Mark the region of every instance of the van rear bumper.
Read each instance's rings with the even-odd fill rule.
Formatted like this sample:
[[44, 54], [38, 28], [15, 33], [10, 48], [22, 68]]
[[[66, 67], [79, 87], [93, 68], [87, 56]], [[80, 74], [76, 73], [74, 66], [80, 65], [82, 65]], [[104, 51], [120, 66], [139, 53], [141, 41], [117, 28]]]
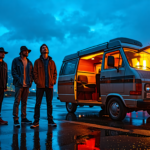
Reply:
[[150, 109], [150, 102], [138, 101], [137, 102], [137, 107], [140, 108]]

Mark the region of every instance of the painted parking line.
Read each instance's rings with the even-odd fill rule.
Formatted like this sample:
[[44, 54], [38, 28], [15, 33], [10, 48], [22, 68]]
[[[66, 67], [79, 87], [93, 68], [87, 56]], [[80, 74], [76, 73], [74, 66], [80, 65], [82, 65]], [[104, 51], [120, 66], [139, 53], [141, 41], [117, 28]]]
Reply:
[[150, 136], [150, 131], [149, 130], [135, 129], [130, 129], [132, 130], [118, 128], [106, 126], [93, 124], [81, 122], [71, 121], [62, 120], [65, 122], [73, 123], [74, 124], [83, 125], [91, 127], [103, 129], [107, 130], [111, 130], [125, 132], [134, 134], [138, 134], [146, 136]]

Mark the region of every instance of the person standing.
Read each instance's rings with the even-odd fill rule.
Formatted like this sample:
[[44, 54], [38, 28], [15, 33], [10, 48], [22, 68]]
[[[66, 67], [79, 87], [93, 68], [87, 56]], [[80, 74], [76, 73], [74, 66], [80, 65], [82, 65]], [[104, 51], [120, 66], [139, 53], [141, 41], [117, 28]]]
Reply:
[[26, 116], [26, 110], [27, 100], [29, 92], [29, 87], [31, 87], [33, 80], [33, 66], [30, 60], [27, 58], [29, 53], [32, 51], [25, 46], [21, 46], [20, 51], [20, 56], [15, 58], [12, 63], [12, 67], [11, 71], [13, 78], [13, 83], [15, 86], [15, 99], [13, 107], [14, 125], [15, 126], [20, 127], [20, 125], [18, 119], [19, 119], [18, 114], [18, 109], [20, 101], [21, 99], [21, 123], [27, 124], [31, 124], [32, 122], [27, 119]]
[[5, 52], [3, 47], [0, 47], [0, 125], [4, 125], [9, 123], [8, 122], [3, 120], [2, 120], [1, 116], [1, 112], [2, 104], [4, 96], [4, 92], [7, 91], [7, 77], [8, 79], [7, 70], [7, 65], [4, 61], [3, 58], [4, 60], [5, 54], [9, 53], [7, 52]]
[[42, 98], [45, 91], [46, 93], [47, 109], [47, 113], [48, 125], [55, 126], [56, 126], [56, 124], [53, 120], [52, 113], [52, 108], [53, 90], [53, 85], [56, 84], [57, 73], [56, 68], [55, 62], [54, 62], [50, 56], [48, 56], [49, 52], [48, 48], [46, 44], [43, 44], [40, 48], [41, 55], [40, 58], [35, 61], [34, 66], [33, 72], [34, 76], [34, 82], [35, 82], [37, 87], [36, 94], [36, 102], [35, 106], [34, 121], [32, 125], [31, 124], [31, 128], [35, 128], [35, 127], [39, 126], [40, 111], [40, 107], [42, 100]]

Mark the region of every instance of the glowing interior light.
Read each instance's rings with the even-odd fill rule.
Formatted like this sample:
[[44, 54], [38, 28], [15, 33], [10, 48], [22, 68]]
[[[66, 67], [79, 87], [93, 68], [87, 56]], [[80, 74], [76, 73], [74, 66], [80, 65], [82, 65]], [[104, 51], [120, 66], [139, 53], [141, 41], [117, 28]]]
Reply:
[[143, 69], [146, 69], [146, 60], [143, 60]]
[[81, 118], [81, 115], [79, 115], [79, 118]]
[[94, 58], [90, 58], [93, 60], [94, 60]]
[[137, 68], [139, 68], [139, 62], [137, 62]]

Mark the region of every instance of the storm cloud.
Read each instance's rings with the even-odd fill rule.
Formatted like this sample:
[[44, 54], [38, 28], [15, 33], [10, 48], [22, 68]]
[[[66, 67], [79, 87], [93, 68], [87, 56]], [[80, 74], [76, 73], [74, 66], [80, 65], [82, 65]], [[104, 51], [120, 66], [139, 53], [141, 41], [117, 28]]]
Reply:
[[145, 46], [150, 44], [150, 40], [149, 36], [150, 32], [149, 28], [150, 26], [149, 16], [150, 12], [149, 5], [150, 7], [150, 0], [125, 0], [127, 1], [119, 0], [77, 0], [70, 0], [72, 1], [64, 0], [50, 0], [52, 1], [47, 0], [39, 1], [41, 0], [23, 1], [2, 0], [0, 4], [0, 46], [4, 47], [9, 53], [6, 55], [5, 60], [8, 64], [9, 70], [11, 67], [11, 63], [14, 57], [18, 57], [20, 46], [25, 45], [32, 50], [28, 58], [33, 62], [40, 56], [39, 48], [43, 43], [47, 44], [49, 48], [51, 57], [56, 62], [58, 73], [64, 56], [73, 53], [77, 51], [100, 43], [109, 41], [111, 39], [118, 37], [126, 37], [138, 40], [142, 42]]

